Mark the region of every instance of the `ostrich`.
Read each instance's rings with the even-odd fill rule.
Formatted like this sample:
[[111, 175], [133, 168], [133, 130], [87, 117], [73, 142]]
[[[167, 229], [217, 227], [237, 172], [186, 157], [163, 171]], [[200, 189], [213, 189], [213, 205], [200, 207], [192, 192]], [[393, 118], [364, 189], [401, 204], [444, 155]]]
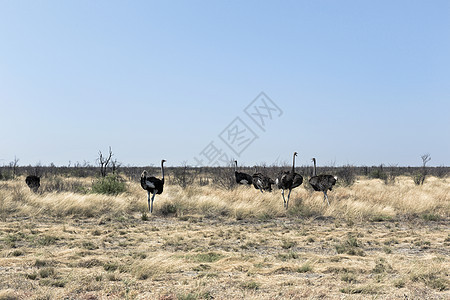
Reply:
[[259, 189], [261, 192], [262, 194], [264, 190], [265, 191], [271, 192], [273, 190], [272, 189], [271, 185], [274, 184], [274, 181], [269, 177], [259, 172], [257, 172], [257, 169], [255, 165], [255, 172], [252, 176], [252, 182], [255, 189]]
[[[148, 204], [150, 213], [152, 213], [153, 207], [153, 202], [156, 194], [160, 194], [163, 192], [164, 180], [164, 165], [165, 160], [161, 160], [161, 165], [162, 179], [157, 178], [152, 176], [148, 176], [148, 172], [144, 170], [141, 175], [141, 185], [144, 190], [147, 190], [148, 196]], [[150, 200], [150, 193], [152, 193], [153, 194]]]
[[316, 175], [316, 159], [312, 157], [312, 160], [314, 164], [313, 175], [309, 180], [310, 185], [312, 186], [315, 191], [322, 191], [324, 194], [324, 202], [327, 201], [328, 205], [330, 205], [329, 201], [328, 200], [327, 191], [329, 190], [331, 191], [333, 186], [336, 184], [337, 178], [336, 176], [330, 175], [320, 174], [322, 175]]
[[30, 175], [26, 177], [25, 181], [26, 183], [30, 189], [31, 190], [36, 193], [38, 190], [40, 186], [40, 177], [34, 175]]
[[[290, 196], [292, 189], [297, 187], [301, 185], [303, 181], [303, 177], [299, 174], [295, 172], [295, 157], [297, 156], [297, 152], [294, 152], [293, 157], [293, 163], [291, 171], [285, 171], [280, 174], [276, 180], [276, 185], [277, 183], [278, 188], [282, 189], [282, 195], [284, 203], [284, 206], [287, 210]], [[286, 201], [284, 194], [284, 190], [289, 190], [288, 196]]]
[[252, 184], [252, 179], [253, 179], [251, 175], [242, 172], [238, 172], [237, 169], [237, 160], [235, 160], [235, 173], [236, 183], [241, 184], [248, 184], [248, 185]]

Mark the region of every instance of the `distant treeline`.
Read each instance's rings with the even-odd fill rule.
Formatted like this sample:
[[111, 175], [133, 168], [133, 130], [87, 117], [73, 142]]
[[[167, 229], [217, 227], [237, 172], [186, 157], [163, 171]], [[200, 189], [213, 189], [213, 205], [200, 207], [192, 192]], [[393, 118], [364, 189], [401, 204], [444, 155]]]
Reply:
[[[374, 166], [357, 166], [346, 165], [342, 166], [323, 166], [317, 167], [317, 174], [332, 174], [351, 184], [355, 176], [366, 176], [370, 178], [377, 178], [388, 180], [400, 176], [413, 176], [419, 173], [425, 173], [429, 176], [434, 176], [442, 178], [450, 174], [450, 167], [443, 166], [433, 167], [388, 166], [384, 165]], [[44, 178], [53, 176], [74, 177], [86, 178], [87, 177], [96, 177], [101, 176], [100, 167], [91, 165], [77, 166], [20, 166], [6, 165], [8, 166], [0, 166], [0, 180], [9, 180], [19, 176], [34, 175], [39, 176]], [[234, 175], [234, 167], [201, 167], [179, 166], [179, 167], [166, 167], [166, 179], [169, 184], [177, 183], [180, 179], [189, 181], [189, 178], [205, 179], [217, 177], [230, 177], [227, 175]], [[140, 167], [130, 166], [116, 166], [113, 171], [112, 167], [106, 171], [109, 174], [118, 174], [124, 176], [130, 181], [139, 180], [141, 174], [143, 170], [147, 170], [151, 174], [160, 176], [160, 168], [153, 166], [144, 166]], [[270, 177], [275, 178], [281, 171], [290, 169], [290, 166], [257, 166], [257, 171], [264, 173]], [[313, 166], [298, 166], [295, 171], [305, 177], [310, 177], [312, 174]], [[238, 167], [239, 171], [251, 174], [255, 173], [255, 167]]]

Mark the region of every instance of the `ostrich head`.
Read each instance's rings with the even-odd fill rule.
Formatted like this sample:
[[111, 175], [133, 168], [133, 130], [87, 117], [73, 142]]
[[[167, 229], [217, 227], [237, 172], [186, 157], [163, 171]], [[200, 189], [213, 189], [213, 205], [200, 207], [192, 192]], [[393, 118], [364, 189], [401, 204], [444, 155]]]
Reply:
[[314, 158], [312, 158], [311, 161], [314, 162], [317, 160]]
[[296, 157], [298, 153], [296, 152], [294, 152], [293, 158], [292, 169], [292, 173], [296, 172], [295, 171], [295, 157]]
[[144, 170], [141, 174], [141, 178], [146, 177], [147, 177], [148, 174], [146, 170]]

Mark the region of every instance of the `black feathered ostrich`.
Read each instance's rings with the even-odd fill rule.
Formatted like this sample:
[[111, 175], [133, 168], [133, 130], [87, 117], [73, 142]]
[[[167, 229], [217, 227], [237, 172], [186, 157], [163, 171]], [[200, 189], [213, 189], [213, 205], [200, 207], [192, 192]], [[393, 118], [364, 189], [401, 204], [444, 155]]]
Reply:
[[[156, 194], [160, 194], [163, 192], [164, 180], [164, 165], [165, 160], [161, 160], [161, 166], [162, 178], [160, 179], [152, 176], [148, 176], [148, 174], [146, 170], [143, 171], [141, 175], [141, 185], [144, 190], [147, 190], [148, 196], [148, 204], [150, 213], [152, 213], [153, 207], [153, 202]], [[151, 198], [150, 197], [150, 193], [152, 193], [153, 194]]]
[[[293, 189], [301, 185], [303, 181], [303, 177], [299, 174], [295, 172], [295, 157], [297, 156], [297, 152], [294, 152], [293, 157], [293, 163], [291, 171], [285, 171], [280, 174], [276, 180], [276, 185], [277, 183], [278, 188], [282, 189], [282, 195], [284, 203], [284, 206], [287, 210], [290, 196], [292, 189]], [[289, 190], [287, 201], [285, 199], [284, 192], [285, 190]]]
[[328, 200], [327, 191], [329, 190], [331, 191], [333, 186], [335, 185], [337, 181], [337, 177], [332, 175], [320, 174], [322, 175], [316, 175], [316, 159], [312, 157], [312, 160], [314, 164], [313, 175], [309, 180], [310, 185], [312, 186], [315, 191], [321, 191], [324, 193], [324, 197], [323, 202], [327, 201], [328, 205], [330, 205], [329, 201]]
[[248, 185], [252, 184], [252, 176], [246, 173], [240, 172], [237, 171], [237, 160], [235, 160], [235, 175], [236, 183], [241, 184], [246, 184]]
[[252, 182], [255, 189], [259, 189], [261, 192], [262, 194], [264, 190], [265, 191], [271, 192], [272, 190], [272, 184], [274, 184], [274, 181], [269, 177], [259, 172], [257, 172], [257, 169], [255, 165], [255, 172], [252, 176]]
[[34, 175], [30, 175], [26, 177], [25, 181], [26, 183], [30, 189], [31, 190], [36, 193], [38, 190], [40, 186], [40, 177]]

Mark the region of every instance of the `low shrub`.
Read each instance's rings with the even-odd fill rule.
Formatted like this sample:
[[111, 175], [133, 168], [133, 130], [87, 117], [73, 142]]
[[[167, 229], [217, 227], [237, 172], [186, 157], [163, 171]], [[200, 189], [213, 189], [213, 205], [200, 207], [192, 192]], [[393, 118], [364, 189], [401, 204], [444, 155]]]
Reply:
[[388, 175], [384, 172], [382, 168], [377, 168], [379, 169], [372, 170], [369, 174], [369, 178], [376, 179], [380, 179], [386, 182], [387, 182], [388, 178]]
[[345, 165], [337, 172], [337, 176], [339, 179], [339, 181], [338, 182], [343, 184], [345, 186], [349, 186], [353, 185], [356, 179], [355, 173], [354, 171], [354, 167], [349, 165]]
[[120, 177], [116, 175], [110, 174], [110, 175], [100, 178], [93, 182], [92, 187], [92, 192], [98, 194], [117, 195], [121, 193], [123, 193], [127, 191], [127, 187], [126, 183], [122, 181]]

